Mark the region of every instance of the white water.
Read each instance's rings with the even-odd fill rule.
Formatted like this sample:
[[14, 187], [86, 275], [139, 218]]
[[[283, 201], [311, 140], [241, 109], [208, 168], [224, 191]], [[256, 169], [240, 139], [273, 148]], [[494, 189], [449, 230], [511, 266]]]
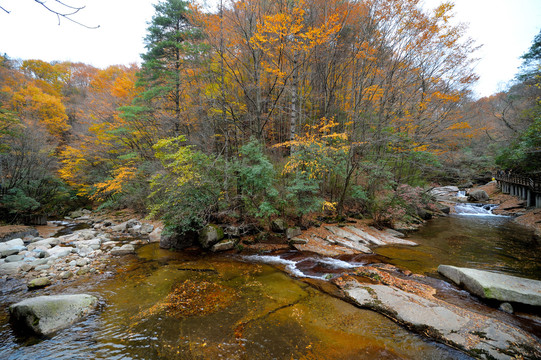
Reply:
[[329, 258], [328, 257], [322, 258], [312, 257], [306, 258], [296, 261], [285, 259], [279, 256], [261, 255], [251, 255], [247, 256], [243, 256], [242, 259], [252, 262], [257, 262], [271, 264], [285, 265], [285, 270], [292, 275], [298, 277], [310, 278], [324, 280], [328, 280], [328, 274], [318, 276], [306, 274], [297, 268], [297, 264], [307, 261], [311, 261], [315, 263], [321, 264], [328, 268], [335, 269], [349, 269], [364, 266], [360, 263], [351, 263], [337, 259]]
[[496, 215], [492, 213], [492, 210], [498, 206], [493, 204], [475, 204], [466, 203], [462, 204], [455, 204], [455, 212], [457, 215], [474, 216], [502, 216], [500, 215]]
[[458, 191], [457, 196], [458, 197], [466, 197], [466, 191]]

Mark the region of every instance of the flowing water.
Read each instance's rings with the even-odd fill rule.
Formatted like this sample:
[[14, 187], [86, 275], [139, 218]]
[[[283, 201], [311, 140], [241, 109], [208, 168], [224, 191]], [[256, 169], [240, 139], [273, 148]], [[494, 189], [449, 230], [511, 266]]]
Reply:
[[[85, 292], [98, 296], [102, 302], [102, 308], [88, 319], [56, 334], [50, 339], [17, 338], [6, 321], [6, 305], [27, 296], [24, 289], [12, 281], [3, 285], [2, 300], [0, 324], [0, 359], [7, 359], [221, 359], [467, 359], [465, 355], [440, 345], [426, 341], [408, 332], [386, 318], [374, 312], [359, 309], [343, 301], [321, 292], [306, 283], [292, 278], [269, 263], [292, 267], [295, 261], [264, 258], [203, 256], [159, 250], [154, 244], [140, 248], [137, 258], [124, 258], [117, 275], [91, 283], [73, 283], [63, 288], [49, 289], [48, 292]], [[327, 258], [309, 260], [330, 271], [353, 265]], [[261, 260], [270, 264], [252, 262]]]
[[[372, 256], [337, 259], [288, 252], [279, 254], [217, 256], [161, 250], [154, 244], [141, 247], [136, 256], [121, 257], [112, 273], [28, 293], [24, 284], [14, 280], [0, 280], [0, 359], [290, 359], [467, 359], [466, 355], [441, 345], [424, 340], [374, 312], [360, 309], [315, 288], [333, 288], [326, 280], [346, 269], [374, 261]], [[473, 212], [490, 212], [490, 208], [473, 211], [467, 206], [463, 212], [471, 215], [451, 216], [432, 220], [409, 238], [421, 244], [416, 247], [381, 247], [376, 249], [379, 258], [415, 272], [437, 277], [436, 268], [440, 263], [486, 269], [537, 279], [541, 276], [541, 254], [539, 245], [531, 233], [504, 217], [492, 216], [471, 216]], [[7, 306], [28, 297], [55, 293], [90, 293], [100, 298], [101, 308], [87, 319], [46, 339], [19, 337], [8, 324]], [[294, 277], [306, 278], [302, 282]]]
[[511, 217], [492, 215], [493, 205], [461, 204], [456, 209], [460, 214], [431, 220], [417, 232], [412, 234], [408, 239], [418, 243], [417, 247], [381, 247], [374, 250], [379, 254], [385, 256], [390, 263], [406, 268], [415, 273], [436, 275], [438, 265], [442, 264], [495, 271], [511, 275], [541, 280], [541, 244], [536, 239], [532, 231], [511, 221]]

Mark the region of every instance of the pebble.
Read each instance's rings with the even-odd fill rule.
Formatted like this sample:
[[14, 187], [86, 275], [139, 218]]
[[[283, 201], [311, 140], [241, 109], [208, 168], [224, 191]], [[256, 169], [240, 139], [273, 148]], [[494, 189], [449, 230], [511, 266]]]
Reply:
[[21, 261], [25, 258], [24, 257], [23, 255], [10, 255], [5, 258], [5, 262], [7, 263], [12, 262], [16, 262]]
[[35, 289], [44, 287], [50, 285], [51, 283], [50, 279], [46, 277], [41, 277], [31, 280], [27, 285], [28, 289]]
[[81, 258], [76, 261], [76, 266], [81, 267], [82, 267], [88, 264], [89, 262], [90, 261], [86, 258]]

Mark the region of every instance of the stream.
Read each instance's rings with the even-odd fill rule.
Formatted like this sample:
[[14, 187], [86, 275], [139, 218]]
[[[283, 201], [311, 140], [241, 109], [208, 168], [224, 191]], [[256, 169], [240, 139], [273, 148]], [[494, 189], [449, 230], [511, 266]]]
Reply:
[[[293, 252], [257, 255], [202, 255], [198, 253], [165, 251], [152, 244], [141, 247], [136, 255], [117, 259], [116, 271], [91, 278], [84, 278], [34, 292], [33, 296], [63, 293], [90, 293], [100, 298], [100, 309], [87, 319], [59, 332], [47, 339], [21, 338], [14, 334], [8, 322], [7, 306], [29, 296], [25, 285], [15, 280], [0, 280], [0, 359], [307, 359], [470, 359], [466, 355], [450, 348], [424, 339], [404, 329], [380, 314], [359, 308], [332, 296], [332, 286], [325, 279], [346, 269], [381, 260], [437, 278], [436, 267], [441, 263], [494, 270], [509, 274], [539, 279], [541, 259], [539, 246], [527, 230], [512, 223], [509, 218], [492, 216], [451, 216], [432, 220], [409, 238], [419, 243], [417, 247], [383, 247], [375, 249], [378, 255], [339, 259], [309, 256]], [[304, 281], [289, 276], [285, 272], [308, 279]]]

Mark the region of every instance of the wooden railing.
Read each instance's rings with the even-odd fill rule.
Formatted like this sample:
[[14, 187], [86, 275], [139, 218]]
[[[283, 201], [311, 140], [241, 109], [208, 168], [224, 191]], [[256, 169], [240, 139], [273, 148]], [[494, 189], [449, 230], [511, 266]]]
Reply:
[[512, 184], [521, 185], [529, 188], [532, 192], [541, 194], [541, 175], [532, 175], [528, 176], [515, 174], [509, 174], [502, 172], [497, 172], [495, 176], [496, 180]]

